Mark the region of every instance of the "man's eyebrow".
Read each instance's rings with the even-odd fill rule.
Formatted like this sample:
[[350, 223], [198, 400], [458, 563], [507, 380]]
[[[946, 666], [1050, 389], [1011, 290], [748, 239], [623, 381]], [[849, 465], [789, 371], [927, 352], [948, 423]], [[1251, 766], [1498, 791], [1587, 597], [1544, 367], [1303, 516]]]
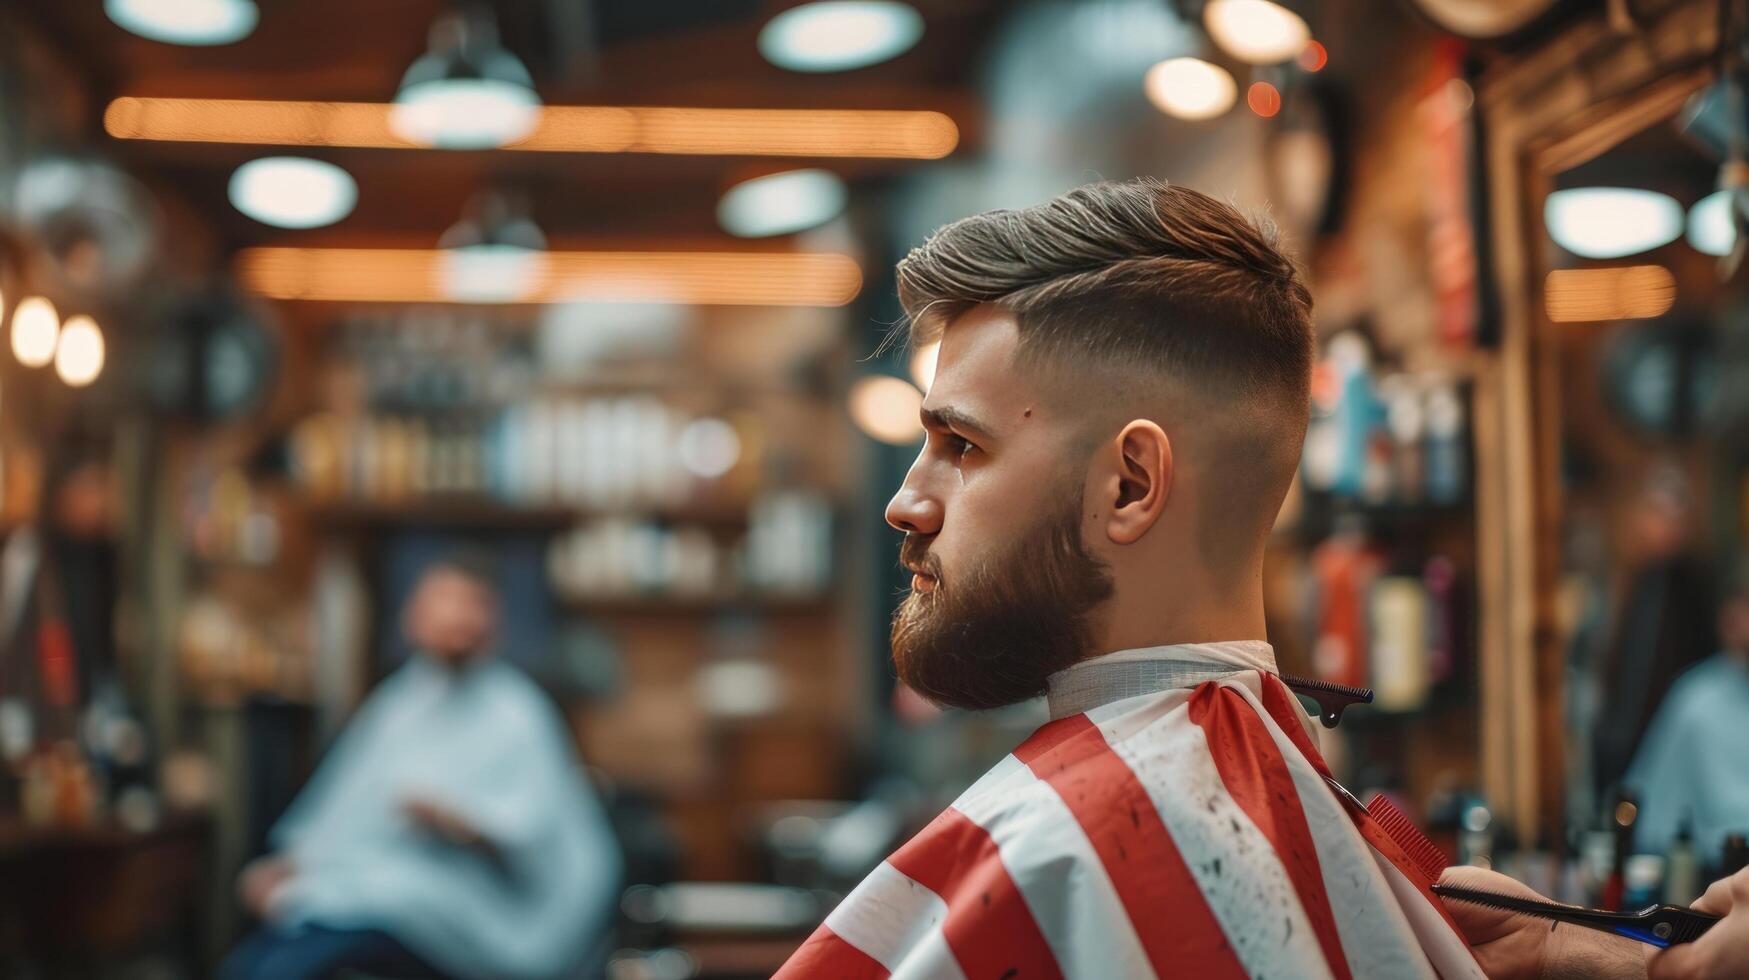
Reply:
[[950, 428], [978, 438], [989, 439], [992, 435], [988, 427], [967, 413], [953, 406], [943, 406], [935, 409], [924, 408], [919, 411], [925, 424], [939, 428]]

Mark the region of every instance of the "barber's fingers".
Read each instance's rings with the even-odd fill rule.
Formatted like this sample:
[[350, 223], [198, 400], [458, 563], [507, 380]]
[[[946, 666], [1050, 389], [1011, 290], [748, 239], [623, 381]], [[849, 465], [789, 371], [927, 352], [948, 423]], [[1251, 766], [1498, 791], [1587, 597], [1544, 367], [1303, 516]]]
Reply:
[[1693, 906], [1696, 910], [1725, 917], [1694, 943], [1677, 945], [1653, 955], [1647, 962], [1648, 980], [1696, 980], [1706, 978], [1749, 975], [1749, 869], [1745, 869], [1728, 878], [1714, 882]]
[[1700, 899], [1691, 904], [1694, 909], [1710, 914], [1722, 916], [1727, 914], [1737, 905], [1749, 906], [1749, 867], [1729, 877], [1713, 882]]
[[1703, 936], [1700, 941], [1672, 946], [1653, 955], [1647, 961], [1647, 980], [1700, 980], [1711, 977], [1712, 950], [1704, 945], [1711, 936]]
[[[1509, 935], [1531, 929], [1547, 931], [1547, 923], [1522, 914], [1455, 899], [1446, 899], [1442, 905], [1457, 924], [1465, 939], [1473, 946], [1489, 943]], [[1535, 899], [1543, 898], [1525, 885], [1497, 872], [1470, 866], [1455, 866], [1446, 868], [1440, 879], [1442, 884], [1492, 892], [1499, 894]]]

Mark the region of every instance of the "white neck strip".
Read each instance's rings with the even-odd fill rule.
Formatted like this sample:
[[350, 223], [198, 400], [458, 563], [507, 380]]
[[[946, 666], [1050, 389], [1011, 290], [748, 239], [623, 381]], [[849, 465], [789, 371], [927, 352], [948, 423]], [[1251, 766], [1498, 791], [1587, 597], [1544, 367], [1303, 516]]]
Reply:
[[1251, 670], [1275, 674], [1277, 668], [1272, 646], [1266, 642], [1256, 640], [1169, 645], [1120, 651], [1088, 659], [1054, 674], [1047, 679], [1047, 696], [1053, 721], [1123, 699], [1161, 691], [1191, 687], [1211, 679]]

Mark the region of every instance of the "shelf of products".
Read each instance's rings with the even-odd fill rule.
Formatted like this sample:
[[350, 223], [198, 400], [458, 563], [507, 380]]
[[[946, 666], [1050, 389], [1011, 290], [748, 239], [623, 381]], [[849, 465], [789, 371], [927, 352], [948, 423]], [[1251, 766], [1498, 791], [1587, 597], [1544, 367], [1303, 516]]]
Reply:
[[433, 527], [472, 530], [537, 530], [562, 531], [586, 522], [610, 517], [653, 520], [664, 523], [729, 528], [747, 526], [747, 508], [721, 504], [695, 504], [641, 512], [633, 510], [604, 514], [564, 506], [512, 506], [496, 500], [474, 496], [437, 495], [394, 502], [375, 502], [336, 500], [308, 500], [307, 512], [315, 525], [336, 530], [364, 530], [376, 527]]
[[724, 596], [720, 597], [627, 596], [629, 597], [566, 599], [561, 603], [568, 611], [592, 617], [610, 618], [689, 617], [719, 617], [741, 615], [792, 617], [831, 615], [838, 613], [837, 605], [827, 596], [786, 598]]

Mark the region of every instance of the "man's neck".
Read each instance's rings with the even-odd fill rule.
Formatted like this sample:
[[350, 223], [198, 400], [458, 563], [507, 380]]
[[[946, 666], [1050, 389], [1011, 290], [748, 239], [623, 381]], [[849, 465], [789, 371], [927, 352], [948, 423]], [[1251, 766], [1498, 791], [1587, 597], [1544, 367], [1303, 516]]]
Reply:
[[1115, 596], [1097, 648], [1098, 653], [1158, 646], [1267, 639], [1267, 633], [1261, 587], [1242, 590], [1188, 590], [1174, 595], [1157, 593]]

